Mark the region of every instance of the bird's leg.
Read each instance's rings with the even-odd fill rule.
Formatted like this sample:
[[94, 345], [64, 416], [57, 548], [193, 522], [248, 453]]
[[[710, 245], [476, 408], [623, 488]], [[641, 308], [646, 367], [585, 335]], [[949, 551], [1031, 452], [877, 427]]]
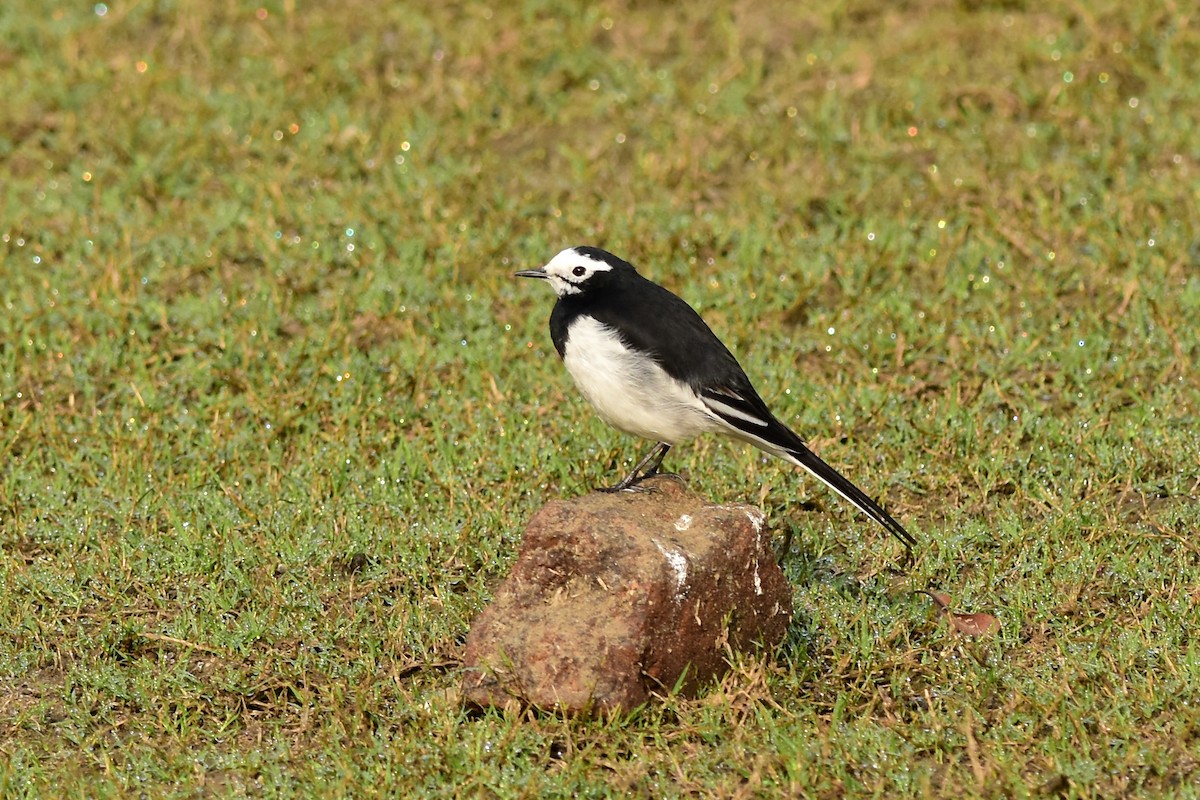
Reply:
[[642, 461], [634, 471], [635, 473], [641, 470], [643, 475], [634, 482], [657, 475], [660, 466], [666, 455], [671, 448], [670, 444], [663, 442], [659, 442]]
[[614, 486], [601, 488], [601, 491], [614, 492], [637, 489], [637, 485], [645, 479], [656, 475], [666, 454], [671, 448], [670, 444], [663, 442], [658, 442], [654, 447], [634, 468], [630, 473]]

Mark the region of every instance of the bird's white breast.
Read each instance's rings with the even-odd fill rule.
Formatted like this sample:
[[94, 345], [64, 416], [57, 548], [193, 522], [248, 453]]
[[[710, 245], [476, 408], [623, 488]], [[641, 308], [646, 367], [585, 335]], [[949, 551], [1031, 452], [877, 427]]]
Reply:
[[689, 386], [673, 378], [651, 359], [630, 349], [616, 331], [589, 316], [581, 316], [569, 325], [563, 361], [577, 386], [605, 422], [625, 432], [649, 439], [674, 444], [688, 440], [701, 433], [722, 429], [720, 425]]

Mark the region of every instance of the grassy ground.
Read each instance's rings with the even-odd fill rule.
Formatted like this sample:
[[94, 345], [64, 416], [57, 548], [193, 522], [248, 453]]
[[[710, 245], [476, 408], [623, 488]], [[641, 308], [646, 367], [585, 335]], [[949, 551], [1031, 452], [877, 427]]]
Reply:
[[[505, 796], [1193, 796], [1200, 773], [1200, 435], [1198, 429], [1200, 26], [1189, 4], [857, 0], [791, 13], [765, 3], [447, 4], [434, 11], [365, 3], [180, 3], [8, 3], [0, 11], [0, 254], [0, 796]], [[699, 493], [763, 505], [776, 531], [792, 530], [797, 618], [785, 650], [769, 664], [745, 660], [703, 700], [671, 699], [624, 719], [595, 721], [462, 713], [455, 696], [461, 637], [513, 559], [523, 522], [543, 502], [608, 480], [644, 447], [594, 421], [554, 357], [545, 326], [552, 300], [542, 287], [509, 278], [574, 243], [604, 244], [693, 302], [735, 350], [770, 404], [921, 536], [921, 551], [906, 579], [891, 579], [896, 552], [884, 533], [803, 476], [743, 448], [703, 441], [672, 455]], [[949, 590], [962, 610], [995, 612], [1003, 632], [978, 640], [950, 634], [915, 588]]]

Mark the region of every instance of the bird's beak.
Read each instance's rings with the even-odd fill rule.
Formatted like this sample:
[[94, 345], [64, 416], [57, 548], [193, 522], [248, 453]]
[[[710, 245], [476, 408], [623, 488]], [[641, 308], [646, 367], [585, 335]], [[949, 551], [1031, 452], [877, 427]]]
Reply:
[[532, 278], [547, 279], [549, 276], [543, 267], [538, 269], [524, 270], [514, 273], [514, 276]]

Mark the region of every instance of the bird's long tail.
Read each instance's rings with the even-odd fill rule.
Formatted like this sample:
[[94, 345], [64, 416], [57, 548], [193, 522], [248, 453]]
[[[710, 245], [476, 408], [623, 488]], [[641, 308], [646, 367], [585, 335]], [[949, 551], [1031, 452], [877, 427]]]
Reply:
[[916, 539], [894, 518], [869, 496], [805, 446], [798, 449], [789, 448], [784, 456], [788, 460], [805, 469], [863, 512], [873, 519], [910, 549], [916, 544]]

